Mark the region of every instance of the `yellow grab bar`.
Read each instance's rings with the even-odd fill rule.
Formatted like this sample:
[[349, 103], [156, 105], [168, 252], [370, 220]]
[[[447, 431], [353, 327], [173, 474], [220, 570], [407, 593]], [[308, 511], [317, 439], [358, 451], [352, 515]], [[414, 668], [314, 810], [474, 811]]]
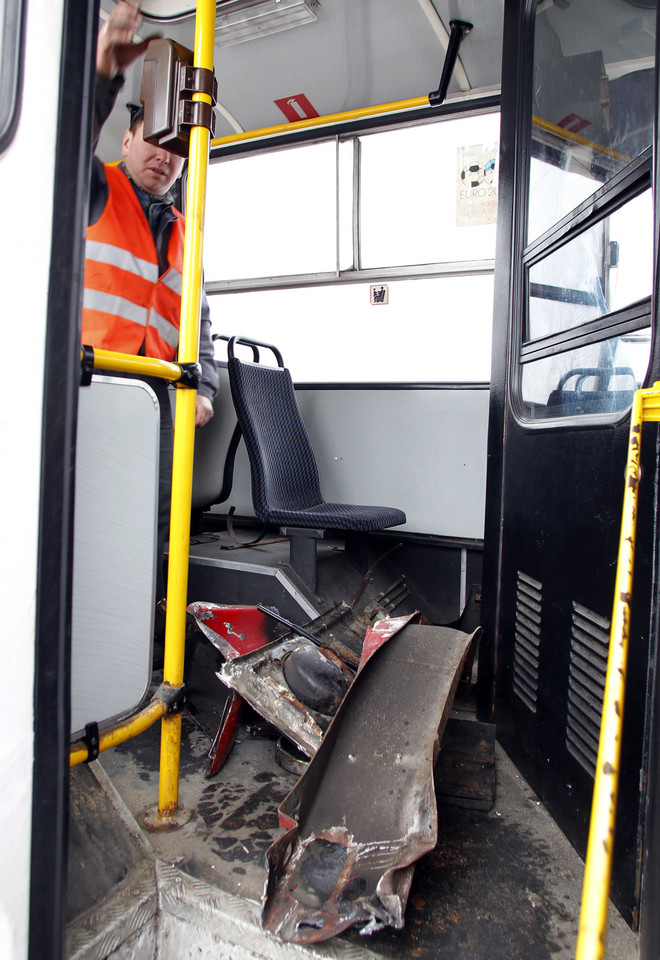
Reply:
[[[181, 378], [181, 368], [177, 363], [159, 359], [120, 353], [101, 349], [94, 349], [94, 368], [104, 370], [146, 376], [157, 377], [175, 382]], [[84, 354], [81, 350], [81, 360]]]
[[[209, 129], [196, 125], [191, 128], [189, 148], [189, 168], [183, 262], [180, 333], [177, 363], [100, 350], [94, 350], [94, 368], [166, 378], [177, 383], [182, 378], [182, 365], [198, 363], [201, 298], [204, 213], [210, 136]], [[175, 412], [164, 665], [162, 690], [180, 691], [183, 684], [186, 612], [196, 397], [196, 388], [179, 391]], [[180, 825], [181, 819], [177, 819], [180, 753], [181, 715], [180, 710], [171, 710], [166, 700], [157, 695], [148, 706], [133, 717], [100, 735], [98, 747], [100, 752], [138, 735], [162, 717], [159, 794], [157, 815], [149, 821], [155, 826]], [[215, 0], [197, 0], [194, 66], [213, 70], [215, 15]], [[79, 741], [71, 746], [70, 765], [74, 766], [88, 759], [89, 751], [86, 743]], [[211, 98], [203, 93], [193, 93], [193, 99], [211, 102]]]
[[[119, 723], [110, 729], [98, 734], [98, 752], [100, 753], [121, 744], [145, 731], [164, 716], [170, 708], [169, 700], [161, 695], [163, 687], [154, 696], [148, 705], [131, 717]], [[73, 743], [70, 749], [70, 767], [74, 767], [88, 760], [90, 753], [87, 743], [81, 740]]]
[[303, 119], [254, 130], [236, 133], [213, 139], [211, 143], [212, 148], [249, 140], [254, 140], [289, 133], [298, 130], [325, 126], [371, 116], [387, 115], [396, 112], [430, 107], [429, 95], [379, 105], [375, 105], [337, 113]]
[[615, 829], [629, 636], [640, 464], [642, 425], [644, 421], [660, 422], [660, 381], [652, 387], [635, 393], [632, 407], [618, 558], [599, 744], [596, 768], [577, 945], [576, 960], [602, 960], [605, 954], [608, 909]]
[[[195, 421], [196, 390], [186, 389], [178, 393], [175, 415], [165, 641], [163, 682], [178, 688], [183, 682], [186, 613]], [[208, 128], [196, 125], [191, 128], [189, 148], [189, 169], [184, 247], [180, 335], [178, 359], [180, 363], [195, 363], [198, 359], [201, 298], [204, 215], [210, 136]], [[181, 728], [181, 712], [165, 715], [162, 719], [158, 813], [162, 825], [177, 825]], [[196, 13], [194, 67], [213, 70], [215, 18], [216, 0], [198, 0]], [[194, 93], [193, 99], [211, 102], [211, 97], [202, 93]]]

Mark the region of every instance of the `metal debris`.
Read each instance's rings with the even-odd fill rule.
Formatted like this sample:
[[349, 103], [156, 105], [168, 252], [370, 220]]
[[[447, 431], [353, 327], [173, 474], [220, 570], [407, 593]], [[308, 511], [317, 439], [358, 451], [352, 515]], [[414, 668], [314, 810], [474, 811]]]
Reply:
[[[196, 602], [188, 606], [187, 613], [193, 617], [198, 628], [228, 661], [255, 650], [269, 643], [277, 635], [274, 621], [255, 606], [224, 605]], [[209, 753], [209, 761], [205, 774], [207, 778], [213, 776], [222, 768], [234, 744], [244, 700], [234, 691], [225, 706], [218, 730]]]
[[[206, 775], [211, 777], [221, 769], [234, 743], [242, 705], [245, 700], [266, 720], [282, 732], [308, 756], [312, 756], [320, 743], [325, 729], [353, 680], [360, 657], [340, 641], [332, 631], [353, 611], [343, 602], [316, 619], [305, 628], [297, 628], [275, 611], [259, 606], [236, 606], [197, 602], [189, 605], [188, 611], [201, 631], [222, 654], [226, 661], [217, 676], [233, 693], [231, 703], [227, 706], [209, 756], [210, 763]], [[283, 625], [293, 630], [278, 640]]]
[[437, 813], [432, 774], [441, 739], [472, 636], [457, 630], [408, 622], [411, 618], [385, 619], [367, 632], [360, 670], [301, 779], [280, 807], [280, 821], [288, 831], [268, 850], [269, 872], [261, 917], [264, 929], [288, 942], [308, 943], [326, 940], [356, 924], [365, 935], [385, 926], [401, 928], [416, 859], [436, 845]]

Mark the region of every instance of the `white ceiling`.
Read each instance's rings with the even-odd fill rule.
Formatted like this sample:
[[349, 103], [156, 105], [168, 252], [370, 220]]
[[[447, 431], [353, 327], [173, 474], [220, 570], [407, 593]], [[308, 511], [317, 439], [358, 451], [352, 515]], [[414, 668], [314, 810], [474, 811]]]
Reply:
[[[320, 115], [424, 96], [439, 86], [451, 19], [464, 19], [474, 26], [461, 45], [459, 64], [449, 88], [449, 96], [460, 95], [460, 87], [499, 89], [501, 36], [504, 0], [320, 0], [317, 21], [269, 36], [214, 49], [219, 104], [233, 122], [218, 112], [215, 137], [233, 133], [237, 128], [252, 130], [287, 122], [274, 100], [304, 93]], [[126, 124], [125, 101], [140, 100], [141, 62], [127, 76], [121, 103], [105, 129], [99, 153], [107, 160], [113, 156]], [[194, 44], [194, 18], [190, 16], [183, 20], [145, 18], [142, 34], [159, 33], [192, 48]], [[142, 9], [168, 17], [190, 10], [194, 3], [175, 0], [145, 0]], [[100, 0], [103, 11], [111, 11], [115, 0]]]

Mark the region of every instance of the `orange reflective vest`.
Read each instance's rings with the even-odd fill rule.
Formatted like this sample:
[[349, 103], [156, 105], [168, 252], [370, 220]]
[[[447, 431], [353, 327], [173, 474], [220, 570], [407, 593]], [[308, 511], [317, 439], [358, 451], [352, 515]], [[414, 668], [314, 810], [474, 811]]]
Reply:
[[81, 343], [98, 348], [137, 355], [144, 343], [144, 356], [170, 360], [175, 358], [179, 339], [184, 232], [184, 218], [176, 209], [168, 247], [169, 266], [163, 275], [159, 275], [157, 251], [146, 216], [127, 176], [117, 167], [105, 166], [109, 195], [99, 222], [87, 228]]

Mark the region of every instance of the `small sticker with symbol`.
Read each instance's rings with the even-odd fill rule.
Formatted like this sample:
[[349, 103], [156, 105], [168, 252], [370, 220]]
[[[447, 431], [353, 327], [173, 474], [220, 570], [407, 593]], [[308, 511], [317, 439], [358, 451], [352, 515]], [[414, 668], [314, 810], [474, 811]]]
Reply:
[[389, 287], [385, 284], [380, 285], [372, 285], [370, 288], [370, 301], [372, 305], [389, 304]]

